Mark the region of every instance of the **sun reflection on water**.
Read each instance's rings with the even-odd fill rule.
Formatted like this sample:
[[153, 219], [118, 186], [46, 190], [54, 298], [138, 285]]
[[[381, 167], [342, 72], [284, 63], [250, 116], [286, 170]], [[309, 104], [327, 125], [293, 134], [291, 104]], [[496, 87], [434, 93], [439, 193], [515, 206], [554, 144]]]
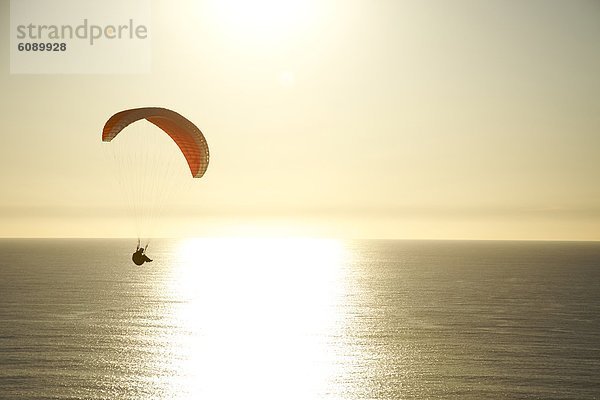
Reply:
[[323, 397], [340, 372], [336, 370], [335, 345], [343, 329], [338, 308], [344, 293], [344, 263], [347, 256], [343, 242], [324, 239], [294, 239], [221, 238], [217, 239], [191, 239], [181, 242], [168, 286], [172, 298], [170, 316], [174, 334], [167, 345], [172, 347], [164, 362], [173, 363], [174, 376], [171, 383], [171, 398], [187, 398], [193, 395], [203, 395], [207, 398], [294, 398], [303, 399]]

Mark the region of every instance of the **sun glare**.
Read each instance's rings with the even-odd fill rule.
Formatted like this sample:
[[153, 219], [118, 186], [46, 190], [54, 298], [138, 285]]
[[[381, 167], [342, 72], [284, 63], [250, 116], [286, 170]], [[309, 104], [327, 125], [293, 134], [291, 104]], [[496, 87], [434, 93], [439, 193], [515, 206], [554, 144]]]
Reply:
[[[344, 290], [344, 264], [345, 250], [342, 243], [334, 240], [306, 239], [221, 238], [217, 239], [189, 239], [182, 243], [178, 252], [179, 261], [173, 271], [170, 290], [181, 300], [173, 305], [173, 325], [185, 327], [179, 345], [188, 349], [180, 364], [182, 375], [189, 377], [189, 382], [184, 385], [186, 393], [205, 394], [210, 398], [302, 398], [313, 398], [324, 391], [336, 374], [332, 344], [341, 328], [336, 309]], [[241, 380], [234, 385], [228, 380], [231, 375]]]
[[278, 80], [281, 86], [285, 88], [292, 88], [295, 84], [295, 75], [293, 72], [289, 71], [283, 71], [279, 73]]

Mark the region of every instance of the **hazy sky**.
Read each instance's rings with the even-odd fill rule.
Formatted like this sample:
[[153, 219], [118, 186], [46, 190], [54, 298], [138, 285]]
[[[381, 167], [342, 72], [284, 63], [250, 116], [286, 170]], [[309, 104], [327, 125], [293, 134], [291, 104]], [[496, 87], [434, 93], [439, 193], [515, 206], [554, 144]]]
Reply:
[[156, 235], [317, 235], [374, 238], [541, 239], [600, 240], [600, 1], [515, 1], [285, 0], [154, 1], [152, 12], [152, 74], [131, 75], [11, 75], [9, 69], [9, 1], [1, 0], [0, 79], [0, 107], [3, 125], [0, 149], [0, 236], [135, 236], [104, 156], [100, 135], [105, 120], [120, 109], [158, 105], [181, 112], [203, 130], [212, 153], [207, 174], [182, 196], [166, 206]]

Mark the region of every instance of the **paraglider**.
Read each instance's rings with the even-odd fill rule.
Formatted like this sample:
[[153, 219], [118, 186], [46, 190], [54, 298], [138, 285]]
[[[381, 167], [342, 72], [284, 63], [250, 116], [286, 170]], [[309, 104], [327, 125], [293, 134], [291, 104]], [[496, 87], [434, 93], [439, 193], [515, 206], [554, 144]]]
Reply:
[[[176, 112], [168, 109], [157, 107], [145, 107], [120, 111], [110, 117], [105, 123], [102, 134], [102, 142], [110, 142], [127, 127], [136, 121], [145, 120], [159, 128], [173, 140], [184, 157], [190, 172], [193, 178], [201, 178], [206, 172], [209, 161], [209, 151], [207, 143], [200, 129], [190, 121]], [[140, 239], [141, 233], [138, 229], [138, 244], [131, 260], [137, 265], [153, 261], [145, 254], [148, 244], [141, 246]], [[156, 211], [146, 211], [145, 203], [146, 199], [134, 200], [131, 208], [136, 213], [146, 212], [153, 215]], [[147, 196], [148, 188], [136, 189], [127, 188], [127, 191], [140, 192], [139, 196]], [[169, 190], [157, 188], [156, 179], [152, 179], [149, 186], [158, 192]], [[145, 152], [145, 147], [135, 148], [130, 152]], [[162, 165], [151, 162], [145, 165], [158, 164], [153, 167], [160, 169]], [[150, 203], [155, 207], [156, 199], [151, 199]], [[161, 196], [159, 192], [155, 197]], [[141, 171], [144, 176], [146, 171]], [[139, 180], [137, 175], [135, 181]], [[181, 170], [176, 172], [180, 174]]]

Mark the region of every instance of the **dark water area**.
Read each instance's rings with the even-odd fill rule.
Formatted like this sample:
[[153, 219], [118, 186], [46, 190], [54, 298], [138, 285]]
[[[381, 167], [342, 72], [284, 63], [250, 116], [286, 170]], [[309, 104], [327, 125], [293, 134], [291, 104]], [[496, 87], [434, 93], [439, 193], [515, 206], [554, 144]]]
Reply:
[[129, 240], [0, 239], [0, 399], [283, 399], [600, 399], [600, 242], [343, 241], [312, 239], [208, 239], [152, 241], [148, 253], [155, 261], [137, 268], [130, 259], [136, 243]]

